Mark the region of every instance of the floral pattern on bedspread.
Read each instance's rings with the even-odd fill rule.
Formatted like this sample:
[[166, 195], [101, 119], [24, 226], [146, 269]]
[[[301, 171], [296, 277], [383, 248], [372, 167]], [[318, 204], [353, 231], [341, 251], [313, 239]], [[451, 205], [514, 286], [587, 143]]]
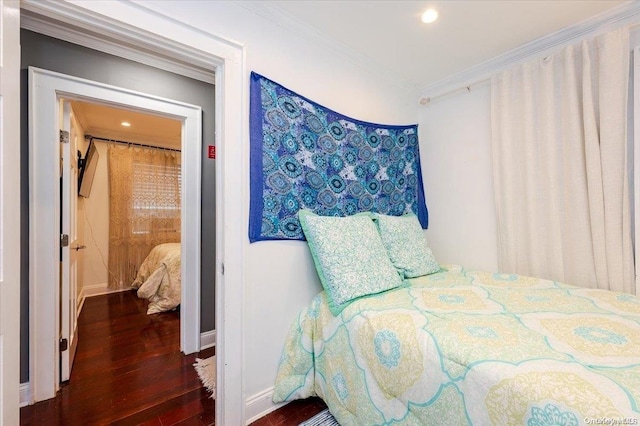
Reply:
[[323, 398], [341, 425], [378, 425], [391, 424], [414, 425], [466, 424], [489, 425], [576, 425], [584, 423], [586, 418], [640, 418], [640, 299], [632, 295], [582, 288], [531, 277], [470, 271], [458, 266], [448, 266], [444, 271], [410, 280], [411, 285], [355, 301], [336, 318], [329, 312], [325, 295], [321, 292], [292, 325], [285, 344], [274, 391], [274, 402], [288, 401], [317, 395]]

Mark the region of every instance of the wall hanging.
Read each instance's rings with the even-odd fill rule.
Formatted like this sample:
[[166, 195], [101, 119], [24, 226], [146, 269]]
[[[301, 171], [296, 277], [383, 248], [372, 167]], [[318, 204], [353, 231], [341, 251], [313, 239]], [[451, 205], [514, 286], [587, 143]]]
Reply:
[[348, 216], [364, 210], [397, 216], [411, 212], [417, 215], [423, 228], [427, 228], [428, 216], [421, 175], [417, 125], [398, 126], [368, 123], [345, 116], [318, 104], [252, 71], [250, 89], [250, 204], [249, 235], [250, 241], [291, 239], [305, 240], [297, 215], [299, 210], [305, 208], [326, 216]]

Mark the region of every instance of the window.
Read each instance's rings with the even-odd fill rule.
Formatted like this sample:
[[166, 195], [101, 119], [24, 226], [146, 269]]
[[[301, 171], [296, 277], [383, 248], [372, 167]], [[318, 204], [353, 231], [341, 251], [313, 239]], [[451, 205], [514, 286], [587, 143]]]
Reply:
[[181, 167], [175, 164], [167, 165], [150, 164], [134, 161], [133, 166], [132, 181], [132, 234], [167, 233], [180, 233], [181, 197]]

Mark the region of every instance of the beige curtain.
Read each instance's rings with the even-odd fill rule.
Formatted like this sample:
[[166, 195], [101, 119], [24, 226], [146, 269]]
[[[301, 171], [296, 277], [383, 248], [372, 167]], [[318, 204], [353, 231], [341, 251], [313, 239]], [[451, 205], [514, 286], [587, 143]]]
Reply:
[[119, 288], [128, 287], [134, 281], [138, 268], [155, 245], [170, 242], [180, 242], [180, 210], [181, 206], [180, 153], [173, 151], [133, 146], [111, 145], [108, 150], [108, 161], [110, 196], [109, 259], [109, 288]]
[[492, 77], [491, 97], [493, 164], [499, 239], [499, 261], [502, 271], [543, 277], [586, 287], [634, 293], [633, 262], [627, 168], [627, 96], [629, 76], [629, 38], [627, 29], [621, 29], [566, 48], [543, 59], [529, 62]]

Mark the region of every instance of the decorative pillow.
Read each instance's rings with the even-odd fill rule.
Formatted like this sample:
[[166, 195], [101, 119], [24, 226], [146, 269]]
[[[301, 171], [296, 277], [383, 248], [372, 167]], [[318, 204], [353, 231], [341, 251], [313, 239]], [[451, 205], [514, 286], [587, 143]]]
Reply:
[[401, 286], [402, 280], [390, 260], [370, 214], [362, 213], [345, 217], [331, 217], [319, 216], [308, 210], [299, 210], [299, 217], [303, 231], [307, 240], [321, 282], [326, 292], [330, 310], [336, 317], [354, 299], [367, 295], [378, 293]]
[[373, 218], [377, 225], [382, 241], [390, 259], [395, 267], [404, 278], [413, 278], [438, 272], [440, 268], [427, 244], [424, 232], [416, 215], [408, 214], [401, 216], [391, 216], [374, 213]]

